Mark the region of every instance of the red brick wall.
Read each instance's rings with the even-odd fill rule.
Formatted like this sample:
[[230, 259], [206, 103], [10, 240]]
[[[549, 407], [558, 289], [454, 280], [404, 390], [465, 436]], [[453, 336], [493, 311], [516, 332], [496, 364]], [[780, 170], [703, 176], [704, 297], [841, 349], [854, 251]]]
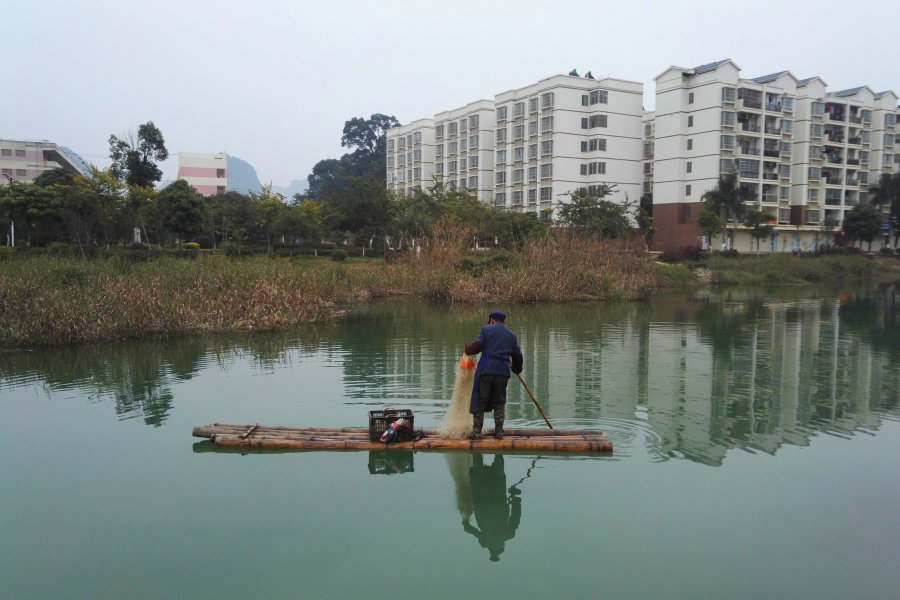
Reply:
[[[681, 247], [690, 245], [695, 246], [701, 246], [700, 238], [703, 234], [697, 224], [700, 212], [705, 211], [705, 204], [700, 202], [684, 203], [653, 204], [653, 225], [657, 230], [653, 237], [653, 250], [663, 251], [670, 250], [677, 250]], [[690, 216], [685, 216], [685, 207], [690, 207]]]

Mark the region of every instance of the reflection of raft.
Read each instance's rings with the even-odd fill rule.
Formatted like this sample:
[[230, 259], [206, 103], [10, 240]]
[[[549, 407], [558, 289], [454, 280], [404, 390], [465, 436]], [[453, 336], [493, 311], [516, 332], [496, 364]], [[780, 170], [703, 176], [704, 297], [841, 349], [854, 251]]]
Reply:
[[433, 428], [424, 430], [427, 437], [417, 442], [402, 442], [387, 444], [369, 441], [369, 430], [365, 428], [322, 428], [246, 425], [214, 423], [206, 426], [198, 426], [193, 429], [193, 436], [209, 438], [219, 447], [266, 447], [270, 448], [375, 450], [392, 449], [422, 449], [522, 450], [545, 451], [592, 452], [612, 452], [612, 445], [600, 430], [581, 430], [505, 429], [504, 440], [495, 440], [492, 436], [492, 430], [486, 430], [484, 440], [463, 440], [441, 439]]

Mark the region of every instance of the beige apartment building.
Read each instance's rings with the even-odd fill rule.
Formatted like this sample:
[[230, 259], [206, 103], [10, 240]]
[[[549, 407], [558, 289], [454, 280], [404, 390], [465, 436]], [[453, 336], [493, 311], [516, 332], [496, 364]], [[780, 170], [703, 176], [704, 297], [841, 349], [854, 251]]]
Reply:
[[84, 175], [83, 168], [55, 143], [44, 141], [33, 141], [0, 139], [0, 184], [5, 184], [9, 178], [24, 182], [31, 182], [38, 176], [46, 171], [61, 167], [79, 175]]

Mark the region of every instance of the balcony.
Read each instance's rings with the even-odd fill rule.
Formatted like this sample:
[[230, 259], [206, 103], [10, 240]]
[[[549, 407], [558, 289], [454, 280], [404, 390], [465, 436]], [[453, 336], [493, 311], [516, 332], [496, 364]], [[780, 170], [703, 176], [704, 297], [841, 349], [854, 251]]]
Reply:
[[782, 134], [782, 130], [779, 128], [772, 126], [766, 126], [765, 129], [765, 133], [769, 135], [774, 135], [778, 136]]
[[775, 194], [769, 193], [769, 194], [763, 193], [762, 196], [762, 202], [765, 203], [778, 203], [777, 194]]
[[845, 207], [846, 206], [856, 206], [859, 202], [857, 199], [853, 198], [846, 198], [844, 202]]
[[745, 98], [740, 100], [741, 107], [750, 109], [761, 110], [762, 106], [762, 102], [759, 100], [752, 100]]
[[739, 173], [740, 178], [757, 180], [759, 179], [759, 171], [748, 171], [742, 170]]
[[763, 155], [766, 157], [771, 157], [776, 158], [780, 157], [780, 151], [775, 149], [765, 149]]
[[847, 140], [848, 144], [855, 145], [862, 145], [862, 138], [860, 137], [852, 137]]
[[826, 183], [828, 185], [841, 185], [842, 183], [842, 178], [840, 177], [825, 177]]
[[860, 160], [858, 159], [850, 159], [848, 158], [846, 162], [847, 165], [858, 165], [860, 164]]
[[852, 116], [848, 118], [850, 123], [858, 124], [862, 124], [862, 118], [860, 117], [856, 117]]
[[840, 198], [826, 198], [824, 203], [828, 206], [841, 206], [841, 203]]
[[779, 177], [777, 172], [764, 172], [762, 176], [763, 179], [768, 180], [773, 180], [778, 181]]
[[742, 155], [760, 156], [760, 148], [752, 148], [741, 146], [740, 150]]
[[844, 114], [840, 113], [829, 113], [829, 120], [833, 121], [844, 122], [847, 120], [844, 118]]
[[761, 130], [759, 126], [752, 125], [746, 122], [741, 122], [741, 130], [746, 132], [755, 133], [760, 133]]
[[839, 144], [843, 144], [843, 140], [844, 140], [843, 136], [839, 135], [827, 135], [826, 137], [829, 142]]
[[843, 158], [838, 156], [828, 156], [827, 158], [827, 162], [831, 164], [843, 164]]
[[846, 185], [855, 187], [859, 185], [859, 179], [852, 179], [848, 178], [846, 181]]
[[771, 112], [782, 112], [782, 105], [779, 103], [766, 103], [766, 111]]
[[733, 164], [720, 164], [720, 172], [725, 173], [734, 173], [736, 170], [736, 166]]

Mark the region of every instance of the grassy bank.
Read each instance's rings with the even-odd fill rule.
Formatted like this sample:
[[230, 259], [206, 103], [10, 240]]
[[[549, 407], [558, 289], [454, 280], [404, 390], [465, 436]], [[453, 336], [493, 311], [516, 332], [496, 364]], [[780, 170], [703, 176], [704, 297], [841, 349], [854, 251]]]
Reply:
[[341, 304], [380, 296], [411, 295], [456, 301], [541, 302], [595, 299], [633, 300], [647, 297], [658, 287], [655, 271], [636, 244], [548, 238], [529, 243], [518, 252], [470, 252], [458, 234], [440, 237], [419, 255], [412, 253], [393, 263], [355, 259], [346, 263], [310, 258], [232, 258], [220, 255], [199, 255], [195, 259], [162, 255], [152, 260], [132, 260], [125, 256], [91, 260], [42, 256], [0, 260], [0, 344], [8, 347], [144, 337], [161, 337], [208, 332], [276, 329], [328, 319], [339, 313]]
[[758, 256], [746, 256], [735, 259], [713, 255], [707, 262], [716, 282], [722, 284], [796, 284], [847, 281], [857, 279], [871, 279], [900, 276], [900, 271], [859, 255], [841, 255], [798, 257], [784, 254]]

